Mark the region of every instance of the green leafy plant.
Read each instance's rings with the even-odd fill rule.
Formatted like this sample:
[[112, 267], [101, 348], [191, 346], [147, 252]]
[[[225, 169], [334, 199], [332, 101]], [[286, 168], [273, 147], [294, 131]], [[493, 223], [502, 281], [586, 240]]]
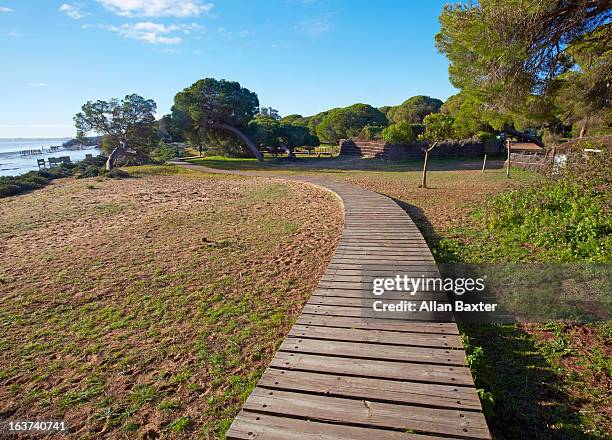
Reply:
[[410, 123], [406, 122], [399, 122], [386, 127], [382, 132], [382, 137], [385, 142], [394, 143], [406, 143], [410, 142], [414, 140], [414, 136], [412, 128]]

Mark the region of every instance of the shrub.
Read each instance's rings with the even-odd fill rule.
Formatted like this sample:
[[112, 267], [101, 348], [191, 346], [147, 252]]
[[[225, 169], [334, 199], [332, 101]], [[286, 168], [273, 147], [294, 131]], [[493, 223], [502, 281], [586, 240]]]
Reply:
[[414, 139], [413, 131], [411, 125], [407, 122], [399, 122], [389, 126], [382, 131], [382, 137], [385, 142], [394, 143], [407, 143], [413, 141]]
[[504, 246], [503, 255], [514, 255], [523, 260], [534, 259], [532, 254], [536, 254], [539, 261], [552, 261], [571, 262], [575, 261], [594, 262], [609, 262], [612, 258], [612, 217], [610, 213], [612, 194], [609, 169], [612, 169], [611, 154], [604, 152], [586, 157], [582, 152], [568, 158], [567, 165], [561, 173], [551, 176], [544, 182], [526, 189], [501, 194], [487, 201], [477, 213], [495, 239], [489, 246]]
[[72, 174], [70, 170], [64, 167], [55, 167], [57, 168], [42, 169], [37, 172], [39, 176], [49, 179], [59, 178], [62, 177], [66, 177]]
[[95, 157], [85, 159], [79, 162], [74, 165], [74, 171], [77, 178], [85, 178], [96, 177], [102, 174], [107, 159], [104, 155], [100, 155]]
[[77, 178], [82, 178], [97, 177], [100, 173], [100, 167], [98, 167], [94, 165], [87, 165], [83, 170], [82, 168], [77, 176]]
[[64, 177], [68, 171], [64, 170], [61, 171], [56, 174], [45, 173], [44, 171], [31, 171], [22, 175], [16, 176], [4, 176], [0, 177], [0, 197], [6, 197], [20, 194], [32, 190], [44, 187], [54, 178], [60, 177]]
[[25, 192], [25, 189], [21, 190], [23, 189], [19, 186], [11, 183], [5, 183], [0, 181], [0, 197], [6, 197], [19, 194], [19, 193], [24, 192]]
[[112, 170], [108, 171], [103, 175], [108, 178], [119, 179], [129, 178], [130, 174], [123, 170], [118, 168], [113, 168]]
[[99, 175], [101, 167], [105, 164], [106, 160], [105, 156], [98, 156], [75, 163], [69, 164], [63, 164], [58, 167], [43, 169], [36, 171], [31, 171], [22, 175], [14, 176], [4, 176], [0, 177], [0, 197], [6, 197], [16, 195], [46, 186], [53, 179], [71, 176], [76, 174], [77, 177], [94, 177]]
[[151, 154], [151, 158], [154, 162], [161, 163], [165, 162], [171, 159], [184, 156], [184, 149], [176, 146], [168, 144], [164, 142], [160, 142], [155, 150]]
[[378, 140], [382, 138], [382, 133], [385, 128], [384, 126], [378, 126], [366, 125], [357, 137], [359, 140], [368, 141]]

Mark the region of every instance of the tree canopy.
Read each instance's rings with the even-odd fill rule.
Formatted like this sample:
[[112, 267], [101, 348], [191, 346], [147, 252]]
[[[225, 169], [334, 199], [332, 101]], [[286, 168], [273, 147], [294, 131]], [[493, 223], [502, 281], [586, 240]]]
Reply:
[[[445, 5], [440, 17], [441, 31], [436, 36], [436, 47], [450, 60], [449, 75], [452, 84], [460, 90], [470, 104], [485, 112], [494, 112], [499, 115], [490, 124], [495, 128], [503, 128], [514, 134], [529, 138], [525, 133], [519, 133], [514, 130], [519, 125], [556, 129], [570, 119], [554, 105], [562, 90], [568, 90], [569, 83], [578, 84], [578, 78], [585, 78], [589, 67], [580, 62], [580, 53], [585, 53], [592, 60], [596, 59], [593, 73], [597, 80], [587, 81], [597, 96], [608, 96], [606, 105], [609, 109], [610, 70], [610, 57], [601, 55], [610, 51], [612, 36], [610, 19], [612, 2], [589, 0], [563, 1], [555, 0], [528, 1], [517, 0], [482, 0], [477, 3], [458, 3]], [[606, 83], [605, 91], [598, 87]], [[605, 81], [598, 80], [607, 76]]]
[[309, 117], [307, 123], [310, 133], [314, 135], [317, 135], [317, 128], [328, 114], [333, 111], [338, 109], [334, 108], [332, 109], [321, 112]]
[[86, 136], [90, 131], [104, 136], [108, 156], [107, 169], [111, 170], [118, 158], [123, 157], [128, 157], [138, 161], [144, 161], [157, 143], [157, 127], [154, 115], [157, 106], [153, 100], [144, 98], [137, 94], [126, 95], [120, 102], [118, 99], [89, 101], [82, 106], [81, 111], [75, 115], [74, 120], [78, 137]]
[[439, 113], [427, 115], [423, 121], [425, 128], [424, 132], [419, 137], [420, 140], [426, 143], [427, 147], [422, 148], [425, 154], [422, 174], [421, 187], [423, 188], [427, 188], [427, 177], [429, 153], [437, 146], [439, 142], [449, 139], [455, 136], [454, 128], [453, 127], [454, 123], [453, 118], [445, 114]]
[[430, 144], [430, 149], [432, 144], [434, 145], [444, 140], [452, 138], [455, 134], [453, 126], [454, 122], [452, 117], [439, 113], [437, 114], [430, 114], [424, 118], [425, 132], [418, 138]]
[[422, 95], [418, 95], [407, 99], [400, 105], [389, 108], [386, 113], [388, 120], [394, 123], [402, 122], [415, 123], [421, 123], [424, 117], [431, 113], [435, 113], [438, 112], [443, 103], [441, 100]]
[[290, 123], [290, 124], [299, 125], [307, 127], [310, 119], [309, 117], [303, 117], [302, 115], [298, 114], [291, 114], [281, 118], [281, 122]]
[[440, 113], [447, 115], [453, 118], [453, 127], [455, 136], [459, 138], [466, 139], [475, 136], [480, 136], [493, 133], [495, 130], [491, 124], [500, 125], [495, 120], [496, 114], [494, 113], [485, 111], [481, 103], [464, 93], [459, 93], [449, 97], [440, 109]]
[[382, 137], [385, 142], [394, 143], [405, 143], [410, 142], [414, 140], [414, 136], [413, 131], [411, 125], [407, 122], [400, 122], [395, 124], [391, 124], [382, 131]]
[[173, 118], [191, 142], [199, 145], [211, 136], [219, 136], [219, 131], [226, 131], [231, 133], [243, 142], [257, 159], [263, 160], [263, 156], [244, 132], [248, 122], [259, 112], [259, 102], [256, 94], [243, 87], [237, 82], [208, 78], [200, 80], [176, 94], [172, 110]]
[[294, 159], [294, 149], [298, 146], [315, 146], [319, 144], [318, 138], [310, 134], [307, 127], [290, 123], [285, 121], [279, 121], [269, 116], [259, 115], [249, 122], [248, 131], [255, 143], [261, 147], [268, 149], [273, 152], [279, 149], [286, 151], [290, 159]]
[[357, 136], [366, 125], [387, 125], [388, 121], [384, 114], [379, 110], [369, 105], [358, 103], [348, 107], [332, 110], [327, 114], [316, 127], [316, 131], [318, 136], [322, 141], [336, 143], [341, 139]]

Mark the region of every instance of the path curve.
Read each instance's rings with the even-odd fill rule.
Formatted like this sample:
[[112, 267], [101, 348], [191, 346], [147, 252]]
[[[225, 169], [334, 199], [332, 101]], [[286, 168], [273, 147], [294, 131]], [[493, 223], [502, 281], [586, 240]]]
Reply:
[[[371, 277], [405, 274], [411, 277], [438, 275], [434, 259], [421, 233], [406, 212], [390, 198], [352, 184], [324, 177], [305, 175], [271, 175], [250, 171], [221, 170], [180, 162], [171, 162], [189, 169], [217, 173], [269, 178], [313, 184], [331, 191], [341, 199], [345, 216], [343, 234], [332, 258], [316, 289], [257, 385], [234, 420], [227, 434], [227, 439], [303, 440], [396, 439], [491, 438], [465, 356], [457, 327], [452, 318], [433, 313], [429, 315], [430, 322], [407, 320], [404, 314], [386, 315], [387, 319], [368, 315], [366, 310], [371, 310]], [[446, 301], [439, 293], [421, 292], [414, 299]]]

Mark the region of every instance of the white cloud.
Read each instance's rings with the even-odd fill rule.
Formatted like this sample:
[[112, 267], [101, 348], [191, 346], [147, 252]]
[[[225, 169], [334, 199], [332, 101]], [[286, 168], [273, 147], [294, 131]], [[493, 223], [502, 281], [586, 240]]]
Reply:
[[313, 37], [317, 37], [325, 34], [332, 30], [332, 25], [331, 18], [328, 16], [319, 18], [304, 20], [298, 23], [297, 28], [305, 34]]
[[169, 16], [182, 18], [189, 17], [193, 17], [210, 13], [214, 6], [214, 3], [204, 3], [200, 0], [96, 0], [106, 8], [122, 16], [133, 17], [137, 16], [152, 17], [158, 17]]
[[68, 16], [73, 19], [77, 20], [85, 17], [86, 15], [79, 8], [79, 7], [73, 4], [72, 4], [65, 3], [60, 6], [59, 11], [63, 12]]
[[194, 31], [203, 29], [203, 27], [194, 23], [187, 25], [165, 25], [160, 23], [146, 22], [137, 22], [139, 23], [125, 24], [118, 26], [111, 25], [107, 26], [102, 26], [103, 28], [114, 32], [123, 37], [141, 40], [153, 44], [161, 44], [170, 45], [182, 43], [183, 38], [175, 34], [180, 33], [187, 35]]
[[247, 37], [252, 34], [247, 30], [244, 30], [239, 33], [239, 35], [242, 37]]
[[41, 82], [37, 83], [28, 83], [27, 85], [31, 87], [39, 88], [44, 87], [50, 87], [51, 85], [52, 84]]
[[6, 13], [13, 12], [13, 9], [6, 7], [0, 7], [0, 13]]

